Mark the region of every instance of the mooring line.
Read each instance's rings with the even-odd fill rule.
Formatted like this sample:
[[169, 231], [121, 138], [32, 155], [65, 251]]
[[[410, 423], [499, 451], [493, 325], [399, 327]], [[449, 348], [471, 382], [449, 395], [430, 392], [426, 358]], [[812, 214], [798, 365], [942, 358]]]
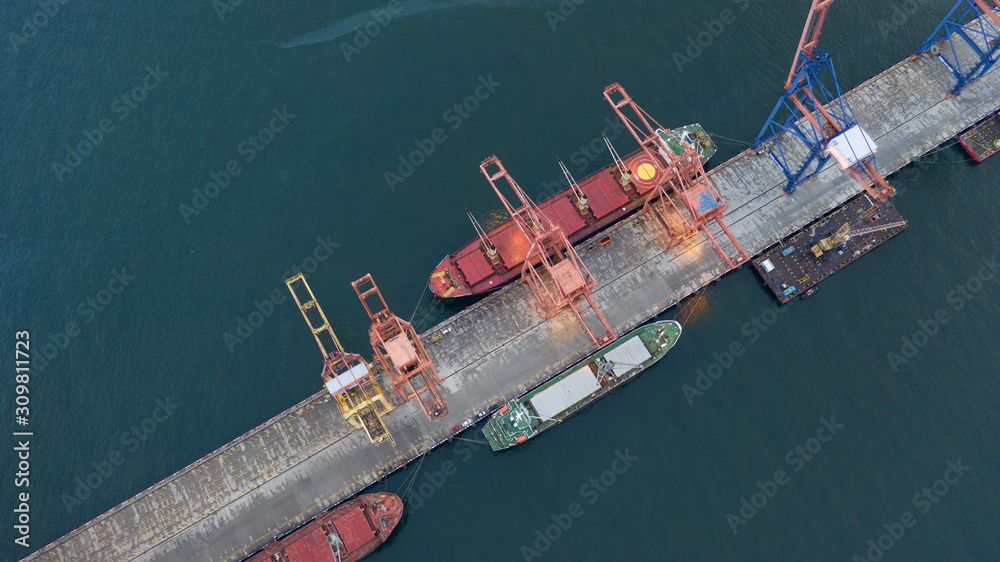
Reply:
[[[426, 457], [426, 453], [421, 455], [421, 458], [416, 468], [413, 472], [412, 478], [405, 492], [399, 497], [406, 498], [415, 483], [418, 474]], [[397, 494], [398, 496], [398, 489]]]
[[430, 285], [425, 285], [423, 291], [413, 312], [408, 322], [412, 324], [412, 321], [419, 308], [422, 303], [422, 299], [423, 299], [429, 286]]
[[456, 437], [452, 437], [452, 439], [474, 443], [486, 445], [490, 444], [486, 441], [485, 441], [470, 439]]
[[442, 301], [439, 299], [431, 309], [422, 319], [415, 327], [415, 329], [420, 327], [422, 324], [426, 319], [436, 308]]
[[726, 137], [717, 133], [710, 133], [709, 135], [711, 138], [718, 137], [722, 139], [748, 146], [752, 146], [752, 143], [750, 143], [743, 141]]

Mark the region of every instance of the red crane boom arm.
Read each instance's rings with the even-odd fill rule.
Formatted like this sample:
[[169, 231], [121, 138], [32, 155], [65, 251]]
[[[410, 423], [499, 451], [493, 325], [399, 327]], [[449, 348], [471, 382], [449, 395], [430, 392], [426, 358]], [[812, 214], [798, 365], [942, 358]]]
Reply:
[[786, 91], [791, 90], [795, 85], [793, 81], [798, 73], [801, 55], [811, 59], [818, 44], [819, 39], [825, 20], [827, 12], [834, 0], [813, 0], [811, 9], [798, 46], [789, 75], [785, 84]]
[[[985, 0], [973, 0], [992, 21], [995, 26], [1000, 30], [1000, 17], [988, 4]], [[1000, 10], [1000, 0], [993, 0], [992, 3]]]

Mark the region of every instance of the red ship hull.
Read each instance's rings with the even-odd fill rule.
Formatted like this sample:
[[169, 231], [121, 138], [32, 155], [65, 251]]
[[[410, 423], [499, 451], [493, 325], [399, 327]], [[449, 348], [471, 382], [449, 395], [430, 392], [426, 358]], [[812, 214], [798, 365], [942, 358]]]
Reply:
[[288, 536], [268, 545], [261, 551], [247, 559], [247, 562], [356, 562], [371, 552], [386, 540], [400, 520], [403, 509], [403, 502], [397, 495], [389, 493], [379, 493], [362, 495], [321, 514], [315, 519]]

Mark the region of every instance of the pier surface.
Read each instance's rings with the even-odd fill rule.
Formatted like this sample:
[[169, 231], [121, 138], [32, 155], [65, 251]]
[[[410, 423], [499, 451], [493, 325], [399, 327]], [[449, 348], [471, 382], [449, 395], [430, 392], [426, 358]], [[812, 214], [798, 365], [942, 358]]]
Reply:
[[[395, 409], [385, 419], [397, 445], [372, 446], [363, 432], [350, 432], [324, 390], [31, 555], [27, 560], [240, 560], [275, 538], [301, 525], [322, 510], [340, 502], [449, 438], [454, 428], [537, 385], [585, 356], [593, 347], [568, 311], [545, 323], [532, 294], [524, 284], [515, 284], [477, 303], [424, 334], [429, 353], [444, 380], [440, 388], [451, 415], [431, 423], [414, 400]], [[955, 82], [939, 60], [927, 55], [898, 64], [846, 94], [859, 122], [877, 142], [880, 172], [890, 174], [997, 109], [1000, 101], [1000, 66], [957, 97], [945, 99]], [[620, 335], [728, 272], [702, 232], [663, 252], [664, 234], [657, 220], [639, 215], [610, 228], [611, 243], [601, 246], [593, 241], [578, 248], [585, 263], [599, 283], [593, 296], [609, 322]], [[770, 157], [746, 151], [709, 173], [728, 205], [726, 220], [749, 254], [755, 255], [858, 193], [862, 187], [833, 163], [791, 196], [784, 195], [785, 178]]]

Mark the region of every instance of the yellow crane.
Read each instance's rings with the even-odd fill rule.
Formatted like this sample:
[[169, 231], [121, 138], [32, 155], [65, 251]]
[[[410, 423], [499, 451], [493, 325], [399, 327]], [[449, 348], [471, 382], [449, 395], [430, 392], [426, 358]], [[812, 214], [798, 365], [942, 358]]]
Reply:
[[907, 220], [853, 230], [849, 224], [845, 224], [836, 231], [833, 236], [820, 240], [818, 244], [814, 245], [811, 250], [816, 257], [820, 257], [825, 251], [829, 251], [838, 247], [845, 243], [849, 238], [899, 227], [903, 227], [907, 225]]
[[335, 399], [344, 418], [356, 429], [364, 429], [373, 444], [387, 440], [395, 447], [395, 441], [380, 417], [394, 408], [372, 375], [368, 365], [360, 355], [346, 352], [341, 345], [303, 275], [300, 273], [286, 280], [286, 284], [315, 338], [324, 358], [324, 368], [322, 375], [326, 388]]

